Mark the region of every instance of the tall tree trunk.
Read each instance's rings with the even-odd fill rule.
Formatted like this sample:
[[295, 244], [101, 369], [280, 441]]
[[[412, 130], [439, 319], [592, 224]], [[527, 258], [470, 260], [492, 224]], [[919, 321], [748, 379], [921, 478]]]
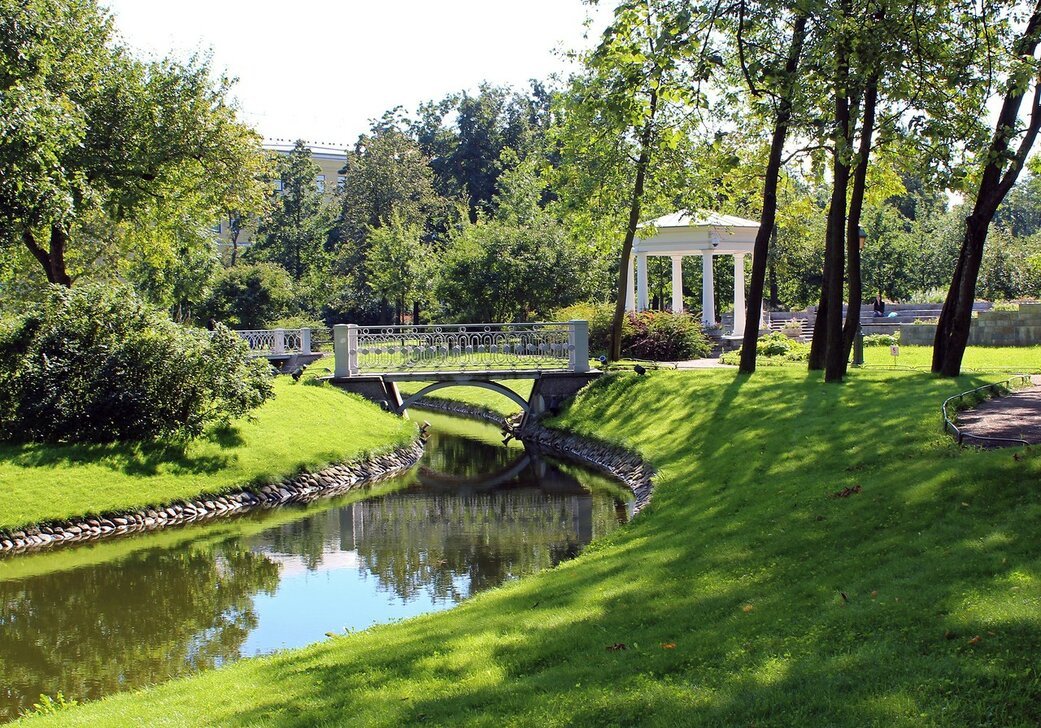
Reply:
[[625, 313], [625, 303], [630, 284], [629, 279], [631, 267], [629, 262], [632, 254], [633, 242], [638, 227], [647, 171], [650, 163], [651, 151], [658, 100], [657, 91], [651, 90], [649, 114], [640, 136], [640, 153], [637, 163], [628, 223], [623, 244], [619, 266], [617, 298], [612, 321], [611, 347], [608, 357], [614, 362], [621, 358], [622, 324]]
[[868, 168], [875, 122], [875, 115], [878, 92], [877, 77], [872, 77], [869, 81], [865, 94], [863, 120], [861, 126], [857, 165], [854, 172], [846, 228], [848, 290], [848, 308], [842, 336], [842, 371], [845, 375], [851, 349], [859, 329], [862, 300], [862, 278], [859, 233], [866, 183], [866, 176]]
[[[932, 371], [946, 376], [958, 376], [968, 340], [975, 292], [989, 226], [998, 207], [1016, 181], [1041, 127], [1041, 81], [1035, 77], [1030, 120], [1016, 153], [1012, 156], [1008, 153], [1027, 86], [1010, 79], [988, 152], [973, 211], [966, 220], [965, 231], [957, 265], [937, 326], [932, 359]], [[1041, 0], [1037, 0], [1026, 27], [1017, 42], [1015, 51], [1017, 58], [1032, 57], [1041, 38]]]
[[770, 238], [774, 231], [777, 205], [777, 191], [782, 155], [792, 115], [792, 99], [795, 79], [806, 31], [806, 17], [801, 15], [796, 18], [785, 68], [785, 84], [776, 117], [764, 183], [762, 212], [753, 251], [751, 274], [748, 289], [746, 314], [741, 353], [740, 372], [753, 373], [756, 368], [757, 342], [759, 335], [760, 317]]
[[67, 287], [72, 287], [72, 280], [67, 272], [65, 258], [65, 253], [68, 241], [67, 231], [60, 225], [52, 225], [50, 229], [50, 236], [48, 250], [38, 244], [32, 231], [27, 228], [23, 229], [22, 238], [25, 246], [41, 265], [49, 282]]
[[420, 309], [420, 303], [418, 299], [416, 299], [413, 304], [412, 317], [412, 325], [419, 325]]
[[[849, 152], [851, 136], [849, 53], [848, 39], [840, 35], [835, 48], [836, 72], [834, 83], [833, 184], [827, 224], [823, 283], [811, 347], [809, 366], [810, 370], [825, 368], [825, 382], [841, 381], [844, 372], [842, 338], [842, 316], [846, 205], [850, 175]], [[843, 3], [843, 16], [848, 15], [849, 0]]]

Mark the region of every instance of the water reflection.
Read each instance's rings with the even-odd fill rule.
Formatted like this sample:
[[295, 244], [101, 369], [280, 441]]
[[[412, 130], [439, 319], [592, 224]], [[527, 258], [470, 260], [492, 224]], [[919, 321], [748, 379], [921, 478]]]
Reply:
[[85, 700], [206, 669], [243, 657], [314, 642], [326, 634], [446, 608], [478, 591], [559, 563], [620, 523], [617, 492], [597, 474], [532, 456], [519, 446], [503, 447], [494, 428], [438, 418], [421, 467], [367, 498], [360, 494], [299, 509], [282, 509], [238, 519], [0, 562], [0, 718], [11, 718], [44, 693]]

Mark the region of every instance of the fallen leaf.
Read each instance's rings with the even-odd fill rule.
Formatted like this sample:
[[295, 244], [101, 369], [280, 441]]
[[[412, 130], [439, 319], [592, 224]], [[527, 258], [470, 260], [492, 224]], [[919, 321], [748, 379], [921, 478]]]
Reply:
[[670, 643], [662, 643], [661, 646], [664, 649], [675, 649], [676, 645], [677, 644], [673, 643], [669, 642]]
[[745, 613], [749, 613], [754, 610], [753, 609], [753, 605], [749, 604], [746, 604], [742, 606], [742, 611]]
[[968, 640], [968, 644], [971, 645], [975, 645], [981, 642], [982, 641], [982, 637], [980, 635], [976, 635]]
[[944, 635], [945, 639], [949, 640], [953, 640], [957, 637], [956, 633], [950, 630], [945, 630]]
[[605, 648], [609, 651], [625, 650], [627, 646], [623, 643], [616, 643]]
[[849, 599], [846, 593], [844, 592], [840, 592], [840, 595], [844, 603], [848, 603]]
[[870, 594], [871, 598], [873, 599], [877, 598], [878, 594], [877, 590], [873, 590]]

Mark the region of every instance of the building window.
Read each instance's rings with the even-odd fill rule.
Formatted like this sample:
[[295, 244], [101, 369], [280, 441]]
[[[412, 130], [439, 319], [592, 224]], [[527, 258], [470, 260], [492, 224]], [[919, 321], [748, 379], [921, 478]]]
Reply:
[[282, 180], [277, 178], [274, 182], [274, 190], [277, 192], [283, 192], [283, 187]]
[[326, 178], [325, 175], [318, 175], [316, 179], [316, 184], [317, 188], [320, 193], [325, 193], [325, 182]]
[[212, 231], [216, 234], [220, 235], [223, 231], [222, 226], [222, 222], [218, 221], [212, 225]]
[[346, 179], [344, 175], [337, 175], [337, 190], [343, 190], [346, 183]]

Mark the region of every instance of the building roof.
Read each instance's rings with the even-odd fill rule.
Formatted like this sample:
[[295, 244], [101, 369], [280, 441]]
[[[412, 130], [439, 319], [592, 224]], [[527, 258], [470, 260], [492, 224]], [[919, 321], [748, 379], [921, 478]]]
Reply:
[[760, 222], [729, 215], [724, 215], [716, 212], [703, 210], [692, 212], [685, 210], [681, 210], [643, 223], [644, 225], [659, 228], [710, 227], [741, 227], [758, 228]]

